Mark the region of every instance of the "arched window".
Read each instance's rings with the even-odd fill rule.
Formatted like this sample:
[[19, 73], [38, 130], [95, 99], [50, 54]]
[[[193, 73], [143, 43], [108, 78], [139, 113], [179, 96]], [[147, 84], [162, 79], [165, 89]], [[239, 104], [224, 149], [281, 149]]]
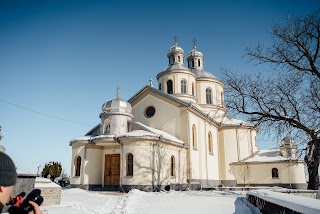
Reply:
[[109, 123], [106, 127], [106, 129], [105, 133], [108, 133], [106, 134], [110, 133], [110, 125]]
[[160, 82], [159, 85], [159, 90], [162, 90], [162, 86]]
[[194, 60], [192, 60], [192, 67], [194, 67]]
[[75, 176], [80, 176], [81, 162], [81, 158], [79, 155], [76, 159], [75, 172]]
[[171, 58], [173, 59], [173, 64], [175, 61], [175, 57]]
[[133, 156], [130, 152], [127, 156], [127, 171], [126, 175], [129, 176], [133, 176]]
[[173, 94], [173, 84], [172, 80], [168, 80], [167, 83], [167, 93], [169, 94]]
[[186, 87], [187, 81], [183, 79], [182, 81], [181, 79], [181, 93], [186, 93], [187, 89]]
[[200, 59], [198, 59], [198, 65], [200, 68]]
[[272, 178], [274, 179], [278, 179], [279, 177], [278, 173], [278, 169], [276, 168], [272, 168]]
[[197, 149], [197, 145], [196, 138], [197, 137], [196, 134], [196, 128], [194, 124], [192, 127], [192, 141], [193, 149]]
[[178, 56], [178, 62], [180, 62], [180, 56]]
[[208, 149], [210, 154], [213, 154], [213, 150], [212, 139], [212, 135], [210, 131], [208, 134]]
[[211, 90], [212, 89], [208, 88], [206, 90], [206, 103], [208, 104], [212, 104], [212, 99]]
[[192, 96], [194, 96], [194, 83], [192, 83]]
[[170, 174], [171, 176], [175, 176], [175, 157], [173, 156], [171, 156], [171, 163]]

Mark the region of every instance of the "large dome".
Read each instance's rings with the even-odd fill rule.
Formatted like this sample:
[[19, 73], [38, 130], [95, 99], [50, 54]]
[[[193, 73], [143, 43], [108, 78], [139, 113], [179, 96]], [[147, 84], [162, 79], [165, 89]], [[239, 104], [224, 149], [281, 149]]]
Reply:
[[206, 78], [213, 79], [217, 79], [213, 74], [208, 71], [204, 70], [205, 69], [200, 70], [196, 69], [192, 69], [192, 72], [196, 74], [197, 78]]
[[105, 112], [119, 112], [130, 113], [132, 112], [132, 108], [130, 103], [118, 97], [116, 97], [112, 99], [105, 102], [102, 106], [102, 111]]

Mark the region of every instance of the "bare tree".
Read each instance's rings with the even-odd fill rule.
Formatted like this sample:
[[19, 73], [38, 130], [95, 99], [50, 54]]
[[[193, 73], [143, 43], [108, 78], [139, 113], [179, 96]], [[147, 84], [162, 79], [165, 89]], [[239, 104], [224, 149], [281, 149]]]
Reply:
[[244, 187], [246, 186], [246, 182], [249, 178], [250, 177], [250, 173], [248, 165], [245, 165], [245, 162], [242, 162], [244, 163], [238, 166], [238, 170], [237, 171], [239, 176], [243, 181]]
[[251, 47], [246, 50], [246, 55], [253, 61], [260, 63], [267, 63], [271, 65], [274, 71], [271, 75], [265, 75], [261, 73], [250, 75], [239, 76], [228, 70], [223, 70], [226, 87], [226, 102], [228, 107], [232, 112], [242, 114], [250, 121], [260, 126], [264, 131], [275, 133], [280, 137], [289, 133], [294, 136], [301, 150], [308, 168], [309, 178], [308, 189], [317, 189], [319, 184], [319, 179], [318, 170], [320, 158], [320, 95], [319, 91], [320, 87], [319, 56], [320, 32], [320, 22], [319, 13], [316, 12], [303, 18], [297, 17], [288, 17], [283, 24], [275, 24], [271, 32], [273, 39], [273, 44], [270, 48], [265, 48], [260, 43], [255, 47]]

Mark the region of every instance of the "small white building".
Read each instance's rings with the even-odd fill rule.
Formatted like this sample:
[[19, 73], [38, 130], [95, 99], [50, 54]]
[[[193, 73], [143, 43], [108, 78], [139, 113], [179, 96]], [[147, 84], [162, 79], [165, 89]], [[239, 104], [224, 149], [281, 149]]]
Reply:
[[281, 150], [259, 151], [257, 145], [257, 128], [251, 124], [227, 116], [224, 101], [224, 84], [211, 73], [204, 69], [204, 55], [194, 47], [187, 55], [188, 68], [184, 64], [185, 53], [182, 48], [175, 44], [169, 50], [167, 54], [169, 62], [167, 67], [157, 75], [158, 89], [154, 88], [151, 84], [144, 87], [127, 101], [122, 100], [118, 95], [114, 98], [104, 103], [100, 114], [101, 122], [83, 137], [71, 140], [70, 144], [72, 148], [71, 186], [92, 189], [98, 187], [120, 187], [125, 191], [135, 188], [148, 191], [170, 185], [171, 189], [207, 189], [220, 185], [230, 186], [243, 185], [258, 185], [279, 186], [299, 188], [306, 188], [304, 162], [295, 158], [296, 147], [284, 145]]

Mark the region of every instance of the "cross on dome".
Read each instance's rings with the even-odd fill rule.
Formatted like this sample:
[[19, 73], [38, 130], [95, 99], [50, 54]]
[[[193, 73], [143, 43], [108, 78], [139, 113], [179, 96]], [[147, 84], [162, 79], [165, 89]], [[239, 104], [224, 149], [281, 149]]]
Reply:
[[193, 41], [194, 44], [193, 49], [196, 49], [196, 43], [197, 41], [195, 37], [193, 40]]
[[118, 86], [117, 85], [116, 92], [116, 97], [119, 98], [120, 87]]
[[173, 37], [174, 41], [174, 45], [177, 45], [177, 39], [178, 39], [176, 35]]

